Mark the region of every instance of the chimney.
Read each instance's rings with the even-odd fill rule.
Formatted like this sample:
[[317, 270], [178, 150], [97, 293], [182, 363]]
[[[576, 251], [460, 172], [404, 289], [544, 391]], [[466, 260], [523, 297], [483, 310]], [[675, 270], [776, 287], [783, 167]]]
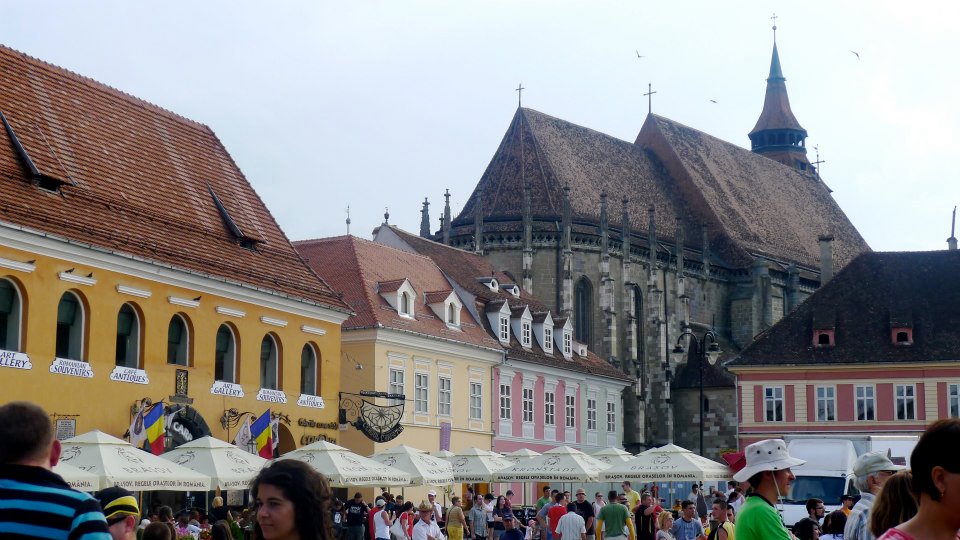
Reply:
[[821, 286], [827, 283], [832, 278], [833, 272], [833, 248], [832, 244], [834, 239], [833, 235], [820, 235], [818, 239], [819, 240], [821, 256], [820, 257], [821, 261], [820, 282]]

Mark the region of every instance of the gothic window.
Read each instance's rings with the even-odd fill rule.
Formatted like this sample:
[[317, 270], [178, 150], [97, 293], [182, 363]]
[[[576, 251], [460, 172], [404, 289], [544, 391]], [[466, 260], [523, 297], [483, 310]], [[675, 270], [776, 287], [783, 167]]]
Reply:
[[189, 365], [189, 358], [190, 336], [189, 328], [184, 317], [180, 314], [176, 314], [171, 318], [168, 328], [168, 339], [167, 362], [171, 364], [185, 366]]
[[232, 383], [236, 382], [235, 372], [236, 352], [236, 344], [233, 330], [226, 324], [222, 324], [217, 331], [215, 345], [215, 380], [228, 382]]
[[633, 286], [633, 296], [634, 304], [633, 308], [634, 322], [635, 356], [635, 362], [639, 365], [643, 362], [644, 354], [644, 317], [642, 291], [639, 286]]
[[593, 288], [590, 282], [586, 277], [582, 277], [576, 284], [574, 290], [575, 339], [579, 342], [592, 347], [592, 326], [593, 304]]
[[130, 304], [124, 304], [118, 312], [115, 361], [117, 366], [135, 368], [140, 368], [140, 324], [137, 312]]
[[263, 337], [261, 344], [260, 361], [260, 387], [266, 389], [279, 390], [278, 376], [279, 372], [279, 348], [275, 338], [269, 334]]
[[309, 343], [304, 345], [301, 355], [301, 393], [309, 395], [319, 395], [318, 388], [318, 356], [315, 347]]
[[0, 349], [8, 351], [20, 352], [20, 333], [22, 310], [19, 290], [10, 280], [0, 279]]
[[82, 360], [85, 317], [83, 306], [76, 294], [67, 292], [62, 295], [58, 305], [56, 333], [56, 356], [63, 359]]

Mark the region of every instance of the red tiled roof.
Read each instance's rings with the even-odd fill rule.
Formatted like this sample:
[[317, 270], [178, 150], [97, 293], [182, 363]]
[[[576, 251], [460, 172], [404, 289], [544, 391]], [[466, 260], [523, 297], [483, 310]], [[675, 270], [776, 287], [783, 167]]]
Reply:
[[453, 292], [451, 288], [447, 290], [437, 291], [428, 292], [424, 294], [425, 300], [425, 304], [432, 304], [442, 302]]
[[[337, 289], [343, 291], [344, 298], [356, 313], [341, 325], [345, 331], [379, 326], [418, 333], [492, 349], [500, 349], [498, 342], [491, 338], [473, 319], [464, 307], [461, 311], [461, 327], [459, 331], [448, 328], [444, 320], [438, 317], [424, 300], [425, 292], [447, 289], [441, 300], [451, 293], [450, 284], [430, 258], [351, 236], [340, 236], [329, 238], [294, 242], [295, 247], [314, 270]], [[402, 282], [408, 280], [416, 292], [415, 319], [400, 316], [378, 292], [378, 284]]]
[[[87, 78], [0, 45], [0, 107], [18, 139], [43, 175], [67, 181], [58, 195], [40, 189], [21, 160], [8, 133], [0, 128], [0, 221], [106, 250], [300, 299], [346, 312], [348, 308], [338, 295], [305, 265], [271, 214], [212, 131], [205, 126]], [[210, 194], [212, 188], [244, 236], [255, 243], [255, 249], [242, 248], [227, 226]]]

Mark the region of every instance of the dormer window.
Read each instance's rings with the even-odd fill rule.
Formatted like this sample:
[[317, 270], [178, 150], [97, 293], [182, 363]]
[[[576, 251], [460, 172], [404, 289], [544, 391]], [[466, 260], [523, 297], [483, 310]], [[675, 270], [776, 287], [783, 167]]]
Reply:
[[511, 283], [509, 284], [503, 284], [501, 287], [503, 290], [509, 293], [515, 298], [520, 298], [520, 287], [515, 284]]
[[814, 330], [813, 339], [813, 346], [819, 348], [835, 347], [835, 333], [834, 329], [818, 329]]
[[509, 342], [510, 338], [509, 327], [509, 319], [505, 316], [500, 316], [499, 321], [499, 340], [502, 342]]
[[511, 307], [511, 322], [512, 330], [516, 335], [522, 347], [529, 350], [532, 346], [532, 331], [533, 317], [528, 306], [523, 305]]
[[531, 345], [531, 326], [530, 322], [524, 321], [521, 324], [521, 343], [523, 347], [529, 348]]
[[912, 328], [906, 327], [893, 327], [891, 330], [891, 338], [893, 346], [909, 346], [913, 344]]
[[447, 311], [446, 323], [450, 325], [459, 325], [459, 320], [458, 313], [456, 307], [453, 303], [449, 303]]
[[544, 335], [543, 348], [546, 353], [553, 353], [553, 332], [551, 328], [544, 328]]
[[378, 282], [378, 291], [380, 295], [402, 317], [409, 318], [415, 318], [416, 314], [415, 306], [416, 292], [410, 283], [408, 279], [399, 279], [390, 281]]
[[568, 358], [572, 356], [572, 331], [566, 331], [566, 329], [563, 333], [563, 355]]
[[493, 277], [482, 277], [478, 279], [482, 284], [488, 287], [491, 291], [495, 292], [499, 292], [500, 288], [499, 283], [497, 279]]
[[460, 316], [462, 304], [456, 294], [451, 290], [429, 292], [425, 293], [425, 302], [439, 319], [443, 320], [448, 328], [458, 330], [460, 326]]
[[411, 310], [410, 299], [410, 295], [403, 291], [400, 295], [400, 302], [399, 314], [407, 316], [412, 316]]
[[533, 315], [533, 331], [544, 353], [552, 355], [553, 349], [554, 320], [549, 312], [541, 312]]
[[510, 326], [511, 310], [506, 301], [502, 297], [488, 302], [485, 307], [485, 313], [490, 326], [491, 333], [499, 340], [502, 345], [509, 345], [510, 339]]

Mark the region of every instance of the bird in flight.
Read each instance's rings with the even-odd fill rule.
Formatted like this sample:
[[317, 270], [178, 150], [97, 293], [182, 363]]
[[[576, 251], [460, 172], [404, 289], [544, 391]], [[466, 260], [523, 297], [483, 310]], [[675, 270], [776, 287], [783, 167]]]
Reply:
[[716, 100], [712, 99], [708, 100], [712, 103], [716, 104], [717, 102]]
[[644, 56], [639, 54], [639, 51], [637, 50], [635, 50], [636, 53], [638, 58], [642, 59], [643, 57], [644, 59]]
[[850, 52], [856, 56], [858, 60], [860, 60], [860, 56], [858, 52], [851, 50]]

